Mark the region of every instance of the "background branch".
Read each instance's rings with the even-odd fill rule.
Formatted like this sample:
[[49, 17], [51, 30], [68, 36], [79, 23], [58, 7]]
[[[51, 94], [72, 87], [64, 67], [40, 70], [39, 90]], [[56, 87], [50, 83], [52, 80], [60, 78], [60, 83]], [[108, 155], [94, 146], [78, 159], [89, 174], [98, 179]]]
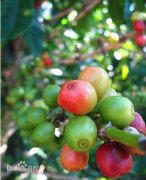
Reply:
[[52, 22], [57, 20], [67, 15], [71, 12], [72, 8], [67, 8], [69, 9], [64, 10], [61, 12], [57, 14], [50, 19], [48, 20], [44, 20], [44, 23]]
[[[76, 20], [78, 20], [85, 16], [88, 12], [89, 14], [89, 10], [90, 12], [99, 2], [100, 4], [100, 0], [93, 0], [93, 1], [88, 3], [88, 5], [85, 6], [83, 10], [79, 13], [75, 19]], [[90, 3], [91, 4], [89, 4], [89, 3]]]
[[[88, 12], [92, 10], [99, 2], [100, 4], [100, 0], [91, 0], [93, 1], [89, 1], [87, 5], [80, 11], [82, 12], [79, 12], [79, 13], [75, 19], [76, 20], [78, 20], [85, 16]], [[58, 20], [63, 17], [69, 14], [73, 9], [71, 8], [67, 8], [69, 9], [66, 9], [59, 13], [55, 15], [54, 15], [51, 19], [47, 20], [42, 21], [45, 23], [52, 22]]]
[[[47, 176], [47, 178], [51, 179], [60, 180], [86, 180], [86, 178], [80, 178], [74, 177], [76, 178], [67, 175], [63, 175], [52, 173], [46, 173], [48, 172], [40, 173], [42, 174], [35, 172], [37, 173], [34, 173], [26, 171], [19, 171], [16, 173], [25, 173], [27, 176], [27, 174], [42, 175], [40, 174]], [[9, 176], [12, 172], [6, 171], [2, 171], [2, 178], [5, 178]]]
[[[132, 33], [129, 33], [125, 35], [123, 35], [119, 41], [117, 43], [104, 45], [102, 48], [98, 49], [91, 53], [87, 54], [80, 55], [78, 59], [79, 61], [83, 61], [87, 59], [87, 58], [94, 57], [99, 54], [103, 54], [103, 49], [104, 47], [104, 51], [107, 53], [109, 51], [120, 48], [123, 43], [124, 42], [127, 40], [132, 38], [133, 36], [134, 38], [135, 32], [130, 32]], [[71, 58], [69, 59], [62, 59], [58, 62], [61, 64], [67, 64], [65, 65], [71, 64], [76, 62], [76, 58]], [[123, 39], [124, 36], [124, 40]]]

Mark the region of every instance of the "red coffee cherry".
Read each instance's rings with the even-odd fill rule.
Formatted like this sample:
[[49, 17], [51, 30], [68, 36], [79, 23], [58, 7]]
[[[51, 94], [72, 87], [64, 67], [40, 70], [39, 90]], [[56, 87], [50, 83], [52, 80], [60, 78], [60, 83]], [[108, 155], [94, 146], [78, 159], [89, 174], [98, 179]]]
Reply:
[[87, 164], [89, 159], [89, 155], [88, 152], [77, 152], [72, 149], [67, 145], [64, 145], [61, 151], [60, 156], [60, 160], [62, 165], [66, 170], [71, 171], [79, 171], [83, 169]]
[[145, 29], [145, 23], [143, 21], [137, 20], [133, 22], [133, 27], [135, 31], [139, 32], [143, 32]]
[[144, 34], [137, 34], [135, 37], [135, 42], [138, 46], [142, 47], [146, 45], [146, 35]]
[[45, 67], [50, 67], [53, 63], [51, 59], [49, 58], [47, 59], [45, 59], [44, 62]]
[[4, 75], [6, 78], [10, 78], [12, 75], [12, 71], [10, 70], [6, 70], [4, 71]]
[[35, 0], [34, 3], [34, 8], [37, 9], [38, 9], [45, 0]]
[[117, 143], [115, 142], [109, 142], [111, 143], [106, 143], [101, 145], [97, 150], [96, 155], [96, 159], [98, 167], [103, 175], [110, 178], [117, 178], [123, 175], [124, 175], [130, 171], [132, 167], [133, 162], [132, 157], [128, 152]]
[[92, 85], [87, 82], [79, 80], [72, 80], [67, 82], [62, 86], [62, 87], [59, 93], [58, 100], [58, 102], [59, 106], [60, 106], [67, 111], [68, 111], [74, 114], [80, 114], [78, 115], [85, 114], [86, 114], [90, 112], [96, 105], [97, 101], [97, 97], [96, 92]]
[[135, 128], [139, 131], [143, 133], [146, 133], [146, 126], [144, 121], [142, 117], [139, 113], [135, 112], [135, 116], [134, 119], [130, 125], [131, 126]]
[[42, 59], [45, 67], [50, 67], [53, 63], [52, 59], [51, 59], [47, 53], [45, 53], [42, 55]]

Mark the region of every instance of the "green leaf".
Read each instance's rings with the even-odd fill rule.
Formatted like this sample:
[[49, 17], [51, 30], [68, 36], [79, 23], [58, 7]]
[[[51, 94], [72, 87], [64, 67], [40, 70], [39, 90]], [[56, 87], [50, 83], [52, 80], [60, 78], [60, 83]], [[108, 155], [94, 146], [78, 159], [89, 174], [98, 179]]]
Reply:
[[16, 37], [21, 35], [31, 26], [33, 19], [34, 15], [33, 2], [32, 0], [19, 0], [19, 7], [16, 19], [15, 25], [12, 33], [11, 36], [12, 39], [16, 38]]
[[35, 20], [31, 27], [27, 30], [25, 34], [23, 35], [24, 41], [28, 47], [36, 57], [40, 55], [41, 52], [43, 47], [44, 33], [43, 28], [42, 30], [41, 24], [36, 21]]
[[145, 13], [145, 0], [139, 0], [137, 3], [137, 0], [132, 0], [133, 4], [134, 2], [136, 6], [135, 5], [135, 10], [138, 11], [144, 11]]
[[2, 43], [4, 43], [8, 40], [13, 29], [16, 21], [17, 11], [18, 13], [19, 0], [11, 1], [13, 0], [5, 0], [4, 2], [3, 0], [2, 7], [2, 15], [1, 13], [2, 19]]
[[109, 9], [108, 7], [109, 13], [110, 15], [113, 20], [117, 26], [121, 25], [123, 23], [124, 11], [124, 0], [118, 1], [113, 0], [109, 0], [108, 3], [108, 5]]

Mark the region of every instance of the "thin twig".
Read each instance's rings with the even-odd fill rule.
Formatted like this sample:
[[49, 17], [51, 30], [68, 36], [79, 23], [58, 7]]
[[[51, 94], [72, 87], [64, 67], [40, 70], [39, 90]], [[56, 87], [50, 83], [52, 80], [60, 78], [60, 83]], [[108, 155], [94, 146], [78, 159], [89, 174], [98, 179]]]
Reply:
[[[42, 175], [40, 174], [47, 176], [47, 178], [57, 180], [86, 180], [86, 178], [82, 178], [74, 177], [67, 175], [63, 175], [54, 173], [50, 173], [46, 172], [40, 173], [28, 171], [26, 170], [27, 171], [20, 170], [15, 172], [20, 173], [25, 173], [33, 175], [32, 174], [38, 175]], [[2, 173], [3, 177], [2, 175], [3, 178], [8, 177], [11, 173], [11, 171], [9, 171], [3, 170]]]
[[75, 19], [76, 20], [78, 20], [85, 16], [88, 12], [92, 10], [99, 2], [100, 4], [100, 0], [93, 0], [91, 3], [86, 6], [85, 7], [77, 16]]
[[67, 15], [71, 12], [72, 8], [68, 8], [68, 9], [62, 11], [64, 12], [61, 12], [51, 18], [52, 19], [46, 20], [45, 18], [44, 23], [52, 22], [57, 20]]
[[[90, 2], [90, 4], [86, 5], [83, 9], [77, 16], [75, 19], [76, 20], [78, 20], [85, 16], [88, 12], [92, 10], [99, 2], [100, 4], [100, 0], [92, 0], [94, 1]], [[69, 14], [72, 10], [72, 8], [67, 8], [69, 9], [64, 10], [51, 18], [52, 19], [46, 20], [44, 20], [44, 23], [52, 22], [58, 20], [63, 17]]]
[[[91, 57], [95, 57], [96, 55], [103, 54], [103, 49], [101, 48], [102, 49], [98, 49], [91, 53], [87, 54], [80, 55], [79, 59], [77, 60], [82, 61], [83, 61]], [[119, 41], [116, 43], [112, 44], [108, 44], [104, 46], [104, 51], [107, 53], [109, 51], [120, 48], [124, 41], [122, 39], [122, 43], [121, 41]], [[74, 58], [71, 58], [67, 59], [62, 59], [58, 62], [61, 64], [67, 64], [65, 65], [71, 64], [76, 62], [76, 59]], [[135, 35], [135, 32], [130, 32], [132, 33], [129, 33], [125, 35], [124, 34], [125, 41], [131, 38]]]

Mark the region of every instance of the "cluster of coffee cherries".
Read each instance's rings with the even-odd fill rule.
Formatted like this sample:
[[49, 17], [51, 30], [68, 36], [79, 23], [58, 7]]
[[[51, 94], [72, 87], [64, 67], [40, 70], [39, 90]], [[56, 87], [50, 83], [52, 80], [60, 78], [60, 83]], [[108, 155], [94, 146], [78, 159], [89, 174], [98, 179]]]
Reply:
[[146, 45], [146, 36], [145, 32], [146, 28], [146, 22], [145, 22], [142, 20], [134, 20], [133, 23], [133, 28], [136, 33], [135, 38], [136, 39], [134, 39], [136, 44], [140, 47], [142, 47]]
[[[71, 171], [81, 171], [88, 164], [89, 158], [89, 151], [95, 147], [99, 138], [103, 139], [103, 143], [97, 148], [96, 157], [97, 165], [102, 174], [107, 177], [116, 178], [121, 176], [127, 173], [131, 170], [133, 162], [131, 154], [142, 155], [142, 153], [133, 148], [125, 146], [112, 140], [103, 138], [99, 135], [101, 130], [110, 123], [113, 126], [120, 129], [124, 129], [130, 126], [134, 128], [134, 132], [142, 134], [146, 134], [146, 128], [145, 123], [140, 114], [136, 113], [134, 110], [134, 106], [130, 100], [118, 94], [115, 90], [110, 87], [110, 81], [107, 72], [103, 69], [99, 67], [87, 67], [82, 70], [76, 80], [70, 80], [64, 83], [61, 87], [55, 84], [51, 84], [47, 85], [43, 92], [43, 97], [45, 104], [49, 107], [49, 111], [52, 115], [48, 114], [45, 107], [37, 107], [33, 105], [28, 108], [26, 113], [23, 114], [16, 122], [21, 132], [20, 132], [23, 137], [27, 138], [32, 147], [41, 147], [50, 152], [62, 148], [60, 152], [60, 161], [64, 169]], [[63, 119], [63, 126], [60, 125], [61, 132], [58, 138], [55, 135], [56, 126], [54, 122], [55, 112], [57, 108], [61, 109], [64, 114], [68, 113], [69, 115], [57, 117], [57, 119]], [[99, 118], [95, 118], [96, 115]]]
[[62, 143], [62, 138], [57, 138], [55, 135], [55, 126], [51, 120], [49, 115], [49, 121], [48, 118], [48, 108], [53, 109], [57, 107], [57, 97], [60, 90], [60, 87], [57, 85], [48, 85], [45, 89], [43, 93], [44, 101], [40, 100], [38, 100], [34, 101], [31, 105], [25, 106], [24, 105], [24, 109], [20, 109], [20, 112], [18, 112], [18, 116], [15, 121], [18, 128], [19, 128], [20, 134], [23, 138], [27, 140], [29, 145], [33, 147], [40, 147], [47, 151], [52, 152], [56, 151], [63, 145], [59, 142], [61, 141]]
[[[100, 130], [97, 128], [96, 123], [90, 116], [93, 111], [100, 115], [100, 120], [99, 124], [102, 126], [110, 122], [118, 128], [123, 129], [129, 126], [134, 128], [138, 131], [142, 133], [146, 133], [146, 128], [145, 123], [139, 113], [135, 113], [133, 104], [130, 100], [120, 95], [118, 95], [114, 89], [110, 88], [110, 84], [109, 80], [108, 75], [105, 70], [99, 67], [87, 67], [81, 71], [77, 80], [71, 80], [67, 82], [62, 86], [58, 96], [58, 104], [65, 110], [75, 115], [70, 119], [65, 128], [64, 134], [66, 143], [62, 149], [60, 154], [60, 158], [62, 166], [66, 169], [70, 171], [79, 171], [83, 169], [87, 164], [89, 159], [89, 150], [93, 148], [95, 144], [98, 139], [98, 134]], [[131, 170], [133, 162], [131, 153], [138, 154], [133, 148], [126, 148], [121, 144], [117, 142], [113, 141], [109, 141], [104, 143], [99, 146], [96, 153], [96, 157], [97, 165], [99, 169], [103, 175], [112, 178], [117, 178], [127, 173]]]

